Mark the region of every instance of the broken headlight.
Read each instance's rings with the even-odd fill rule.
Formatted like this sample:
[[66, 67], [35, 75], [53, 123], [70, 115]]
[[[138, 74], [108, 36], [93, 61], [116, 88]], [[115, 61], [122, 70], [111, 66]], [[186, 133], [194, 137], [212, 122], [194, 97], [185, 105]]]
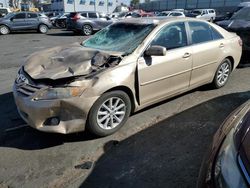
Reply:
[[85, 89], [86, 88], [80, 87], [67, 87], [63, 88], [48, 88], [44, 90], [37, 94], [34, 98], [34, 100], [45, 100], [60, 99], [67, 98], [76, 97], [81, 95]]

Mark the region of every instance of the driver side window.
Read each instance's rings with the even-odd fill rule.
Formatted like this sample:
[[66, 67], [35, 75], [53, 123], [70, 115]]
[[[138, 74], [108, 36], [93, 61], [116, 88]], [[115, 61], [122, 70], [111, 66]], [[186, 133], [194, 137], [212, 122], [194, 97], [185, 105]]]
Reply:
[[165, 47], [168, 50], [174, 49], [187, 46], [187, 36], [184, 22], [181, 22], [177, 23], [171, 24], [165, 27], [159, 32], [151, 43], [151, 46], [156, 45]]

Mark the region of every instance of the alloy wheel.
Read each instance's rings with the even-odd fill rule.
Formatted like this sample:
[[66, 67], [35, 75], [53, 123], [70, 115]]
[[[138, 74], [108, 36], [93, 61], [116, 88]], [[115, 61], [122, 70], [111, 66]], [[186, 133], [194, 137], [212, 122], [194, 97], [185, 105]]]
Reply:
[[91, 35], [92, 33], [92, 27], [89, 25], [84, 25], [83, 29], [83, 33], [86, 35]]
[[1, 26], [0, 29], [0, 33], [3, 35], [5, 35], [9, 33], [9, 31], [8, 27], [4, 26]]
[[217, 81], [218, 85], [222, 86], [227, 82], [230, 72], [230, 66], [228, 60], [225, 60], [225, 62], [221, 64], [218, 70], [216, 78], [217, 78]]
[[119, 125], [123, 120], [126, 112], [126, 107], [125, 103], [121, 98], [117, 97], [112, 97], [103, 102], [99, 109], [97, 113], [97, 125], [103, 129], [108, 130], [113, 129]]
[[47, 26], [43, 25], [42, 24], [39, 28], [40, 32], [43, 33], [47, 33], [48, 29]]

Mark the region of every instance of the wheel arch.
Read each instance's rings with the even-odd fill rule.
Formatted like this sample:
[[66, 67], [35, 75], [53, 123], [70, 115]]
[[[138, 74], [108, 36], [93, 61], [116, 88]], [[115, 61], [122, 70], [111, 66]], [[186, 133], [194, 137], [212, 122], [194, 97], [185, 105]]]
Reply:
[[231, 56], [229, 56], [225, 58], [226, 60], [226, 58], [230, 60], [231, 64], [231, 66], [232, 70], [231, 71], [235, 68], [234, 67], [235, 62], [233, 57]]
[[38, 26], [38, 30], [40, 26], [43, 25], [47, 26], [49, 29], [49, 26], [47, 24], [43, 23], [39, 23]]
[[116, 90], [121, 91], [122, 91], [126, 93], [129, 97], [131, 102], [131, 113], [133, 113], [135, 109], [135, 102], [134, 95], [132, 91], [129, 87], [125, 86], [118, 86], [114, 87], [110, 89], [103, 93], [107, 93], [113, 91], [118, 91]]

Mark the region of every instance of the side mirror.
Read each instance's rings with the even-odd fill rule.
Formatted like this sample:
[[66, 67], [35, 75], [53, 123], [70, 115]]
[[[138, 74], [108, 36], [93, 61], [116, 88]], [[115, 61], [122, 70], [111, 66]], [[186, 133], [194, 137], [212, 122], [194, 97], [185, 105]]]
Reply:
[[13, 21], [14, 20], [13, 16], [11, 19], [10, 17], [10, 21]]
[[161, 46], [154, 45], [154, 46], [149, 47], [145, 52], [144, 54], [147, 56], [164, 56], [166, 55], [166, 51], [167, 51], [165, 47]]

